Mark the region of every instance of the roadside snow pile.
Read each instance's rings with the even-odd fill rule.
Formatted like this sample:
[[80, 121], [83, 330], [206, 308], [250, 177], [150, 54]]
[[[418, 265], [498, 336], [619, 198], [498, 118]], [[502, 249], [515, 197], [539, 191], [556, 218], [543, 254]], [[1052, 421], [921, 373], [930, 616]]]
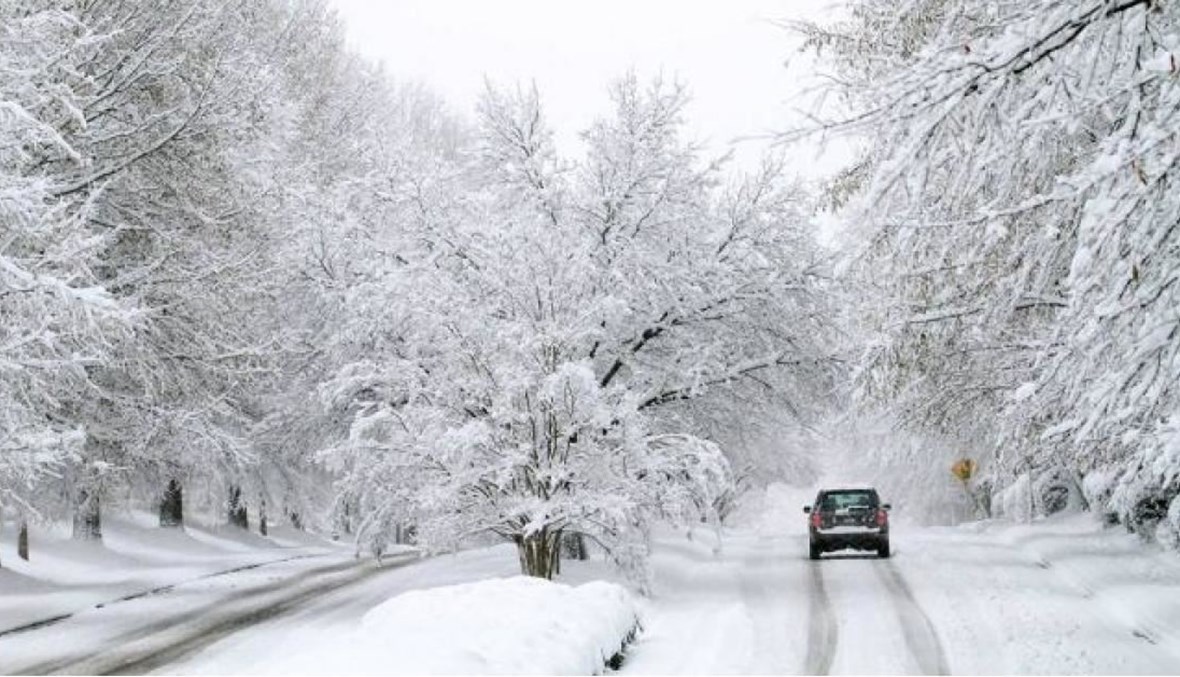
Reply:
[[406, 592], [369, 611], [362, 620], [359, 638], [368, 650], [350, 653], [355, 657], [376, 661], [375, 666], [341, 665], [344, 672], [369, 672], [367, 668], [378, 667], [382, 673], [413, 674], [600, 674], [634, 636], [638, 626], [638, 615], [632, 596], [620, 585], [597, 581], [573, 587], [536, 578], [517, 577]]

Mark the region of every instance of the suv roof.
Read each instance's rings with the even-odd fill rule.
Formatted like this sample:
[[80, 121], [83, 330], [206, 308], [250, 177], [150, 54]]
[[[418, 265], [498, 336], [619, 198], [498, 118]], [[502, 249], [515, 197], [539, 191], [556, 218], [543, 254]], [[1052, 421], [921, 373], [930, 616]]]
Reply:
[[841, 485], [820, 489], [820, 493], [848, 491], [877, 491], [873, 485], [849, 483], [851, 484]]

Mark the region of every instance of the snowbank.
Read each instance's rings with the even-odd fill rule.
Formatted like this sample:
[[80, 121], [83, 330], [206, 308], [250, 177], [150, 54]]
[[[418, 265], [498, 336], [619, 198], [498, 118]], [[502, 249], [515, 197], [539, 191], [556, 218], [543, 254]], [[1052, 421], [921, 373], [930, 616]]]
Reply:
[[345, 673], [418, 674], [599, 674], [633, 637], [638, 625], [638, 614], [632, 596], [620, 585], [597, 581], [573, 587], [540, 579], [522, 576], [406, 592], [376, 607], [364, 616], [356, 637], [339, 669]]
[[931, 620], [947, 653], [951, 674], [1180, 674], [1180, 562], [1175, 555], [1142, 541], [1122, 527], [1105, 528], [1095, 514], [1061, 514], [1024, 523], [996, 520], [896, 533], [893, 538], [901, 553], [893, 562], [906, 577], [917, 601]]

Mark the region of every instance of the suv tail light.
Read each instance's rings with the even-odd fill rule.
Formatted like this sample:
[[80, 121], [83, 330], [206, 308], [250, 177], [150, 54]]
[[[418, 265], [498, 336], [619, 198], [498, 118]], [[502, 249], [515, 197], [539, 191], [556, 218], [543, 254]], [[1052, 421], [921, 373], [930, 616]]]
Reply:
[[886, 511], [878, 509], [876, 516], [876, 523], [878, 527], [883, 527], [887, 525], [888, 521], [888, 515]]
[[821, 513], [817, 510], [813, 510], [810, 518], [811, 522], [811, 526], [816, 528], [820, 528], [822, 524], [822, 517]]

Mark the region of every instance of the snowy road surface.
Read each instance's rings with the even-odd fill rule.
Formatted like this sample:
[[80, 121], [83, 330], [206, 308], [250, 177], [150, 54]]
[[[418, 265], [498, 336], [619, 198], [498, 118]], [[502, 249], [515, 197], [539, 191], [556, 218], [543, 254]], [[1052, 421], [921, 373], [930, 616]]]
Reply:
[[[672, 531], [661, 535], [655, 554], [654, 595], [643, 602], [645, 632], [629, 651], [622, 673], [813, 674], [1031, 674], [1180, 674], [1180, 641], [1172, 628], [1180, 628], [1180, 565], [1174, 555], [1144, 547], [1120, 530], [1102, 530], [1087, 516], [1027, 527], [1000, 524], [959, 528], [895, 527], [895, 556], [887, 561], [854, 553], [829, 555], [819, 562], [807, 560], [806, 536], [792, 515], [728, 533], [718, 555], [711, 534], [697, 531], [692, 541]], [[182, 662], [161, 666], [162, 673], [332, 674], [351, 630], [366, 611], [398, 591], [516, 574], [515, 554], [508, 546], [432, 558], [373, 578], [213, 644]], [[401, 649], [392, 635], [385, 653], [370, 660], [372, 674], [387, 672]], [[602, 566], [569, 564], [575, 582], [604, 573]], [[364, 672], [353, 660], [349, 671]]]
[[644, 635], [632, 649], [623, 673], [800, 674], [1180, 674], [1180, 562], [1175, 555], [1144, 546], [1120, 529], [1100, 529], [1087, 514], [1034, 525], [979, 524], [958, 528], [893, 527], [894, 558], [883, 560], [849, 551], [810, 562], [803, 519], [787, 513], [757, 526], [729, 534], [718, 557], [706, 535], [698, 533], [693, 542], [668, 534], [656, 555], [656, 595], [647, 603]]
[[[338, 588], [351, 585], [382, 572], [370, 562], [332, 557], [287, 560], [222, 576], [192, 580], [152, 594], [86, 609], [49, 626], [9, 634], [0, 639], [0, 672], [7, 674], [139, 674], [188, 654], [223, 637], [277, 615], [287, 613]], [[413, 559], [407, 556], [394, 564], [406, 563]]]
[[[711, 532], [663, 532], [656, 542], [652, 596], [641, 601], [644, 630], [629, 651], [622, 673], [811, 674], [1180, 674], [1180, 559], [1140, 542], [1120, 529], [1102, 529], [1086, 514], [1032, 525], [977, 524], [956, 528], [926, 528], [894, 524], [894, 557], [888, 560], [853, 553], [829, 555], [819, 562], [808, 561], [804, 520], [794, 504], [725, 534], [720, 550]], [[362, 615], [385, 600], [405, 591], [517, 574], [517, 561], [512, 546], [497, 546], [379, 568], [337, 558], [283, 562], [225, 577], [196, 581], [147, 598], [87, 611], [54, 626], [0, 638], [0, 672], [336, 674]], [[347, 656], [350, 673], [387, 673], [404, 648], [395, 634], [371, 656]], [[612, 574], [603, 562], [567, 563], [564, 582], [575, 583]]]
[[[422, 560], [401, 568], [383, 568], [364, 581], [322, 596], [318, 601], [225, 638], [182, 660], [159, 667], [161, 674], [340, 674], [341, 652], [356, 651], [356, 645], [348, 640], [365, 613], [391, 597], [409, 590], [469, 582], [491, 577], [505, 577], [519, 574], [516, 556], [511, 546], [500, 546]], [[391, 657], [372, 656], [372, 674], [388, 674]], [[352, 655], [348, 673], [363, 672]], [[396, 655], [398, 638], [391, 636], [389, 650]]]
[[719, 559], [706, 543], [664, 549], [657, 557], [660, 573], [674, 571], [679, 574], [660, 576], [656, 598], [648, 610], [645, 636], [634, 648], [623, 672], [643, 673], [792, 674], [892, 673], [907, 674], [948, 674], [945, 650], [928, 616], [914, 598], [897, 562], [860, 554], [834, 555], [816, 563], [807, 559], [806, 536], [760, 536], [755, 533], [731, 534]]

